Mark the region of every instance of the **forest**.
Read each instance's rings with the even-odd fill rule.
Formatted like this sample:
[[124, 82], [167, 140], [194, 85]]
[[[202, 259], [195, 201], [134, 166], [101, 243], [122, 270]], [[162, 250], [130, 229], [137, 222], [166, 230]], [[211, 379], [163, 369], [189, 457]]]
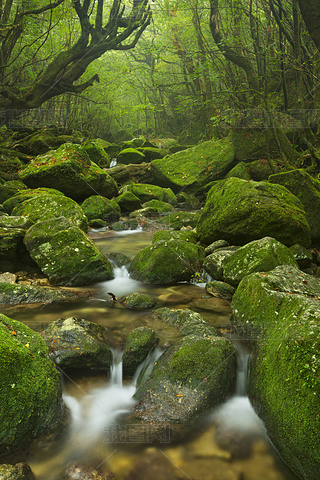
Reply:
[[0, 480], [319, 480], [320, 441], [320, 0], [0, 0]]

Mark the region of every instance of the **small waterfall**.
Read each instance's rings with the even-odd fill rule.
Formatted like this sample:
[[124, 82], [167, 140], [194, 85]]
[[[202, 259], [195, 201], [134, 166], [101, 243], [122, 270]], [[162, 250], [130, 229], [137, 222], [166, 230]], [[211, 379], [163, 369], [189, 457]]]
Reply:
[[247, 349], [240, 343], [235, 344], [237, 351], [237, 361], [238, 367], [237, 372], [236, 391], [236, 395], [241, 397], [246, 396], [247, 392], [248, 372], [249, 353]]
[[107, 292], [111, 292], [117, 297], [121, 297], [127, 295], [131, 293], [139, 290], [141, 286], [141, 283], [131, 278], [127, 268], [124, 266], [120, 267], [114, 267], [113, 273], [115, 278], [112, 280], [100, 283], [100, 287], [102, 288], [102, 296], [106, 296]]
[[115, 158], [113, 158], [110, 163], [110, 167], [108, 168], [111, 168], [117, 165], [117, 159]]
[[110, 373], [110, 381], [111, 385], [116, 385], [114, 386], [122, 387], [123, 379], [123, 361], [122, 363], [123, 352], [119, 350], [114, 349], [112, 350], [113, 356], [113, 365], [111, 366]]

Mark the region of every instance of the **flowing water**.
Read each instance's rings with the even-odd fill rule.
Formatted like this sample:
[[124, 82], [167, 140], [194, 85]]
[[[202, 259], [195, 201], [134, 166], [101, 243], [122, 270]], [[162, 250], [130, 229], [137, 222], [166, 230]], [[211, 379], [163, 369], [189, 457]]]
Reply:
[[[127, 310], [118, 302], [111, 302], [108, 291], [119, 297], [134, 291], [150, 293], [157, 301], [158, 305], [176, 308], [191, 308], [198, 311], [209, 321], [230, 335], [230, 306], [226, 301], [211, 302], [202, 285], [182, 284], [171, 287], [150, 287], [131, 279], [126, 268], [115, 267], [115, 279], [88, 287], [93, 298], [76, 303], [26, 308], [10, 307], [4, 313], [25, 323], [37, 330], [44, 328], [48, 323], [61, 317], [73, 316], [85, 318], [104, 326], [114, 347], [113, 354], [114, 361], [110, 372], [104, 374], [64, 378], [64, 400], [71, 413], [71, 424], [67, 435], [58, 441], [51, 442], [27, 459], [38, 480], [60, 480], [67, 465], [71, 463], [86, 463], [113, 471], [117, 480], [168, 480], [172, 479], [213, 480], [290, 480], [297, 479], [281, 461], [268, 439], [262, 422], [255, 413], [246, 395], [249, 355], [246, 345], [238, 340], [233, 340], [238, 356], [238, 369], [236, 395], [219, 407], [209, 412], [200, 420], [198, 430], [184, 442], [173, 445], [167, 444], [140, 446], [136, 444], [114, 445], [110, 434], [120, 418], [128, 414], [135, 404], [133, 397], [136, 389], [136, 380], [142, 369], [149, 374], [162, 350], [156, 349], [138, 370], [132, 380], [122, 379], [122, 358], [121, 347], [128, 332], [139, 326], [147, 325], [155, 329], [160, 339], [160, 345], [170, 344], [182, 336], [175, 328], [166, 326], [154, 320], [150, 312], [136, 312]], [[151, 242], [152, 234], [140, 231], [124, 235], [115, 235], [105, 231], [96, 231], [91, 234], [103, 252], [114, 251], [122, 252], [132, 258], [137, 251]], [[158, 470], [156, 475], [152, 467], [156, 462]]]

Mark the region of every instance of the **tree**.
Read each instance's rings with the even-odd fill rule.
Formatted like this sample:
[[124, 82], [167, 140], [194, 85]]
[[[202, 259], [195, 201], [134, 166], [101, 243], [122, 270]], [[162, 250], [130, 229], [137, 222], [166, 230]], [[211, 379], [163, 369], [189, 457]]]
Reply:
[[109, 50], [129, 50], [135, 47], [139, 39], [151, 20], [151, 11], [147, 0], [133, 0], [130, 10], [122, 0], [113, 0], [108, 16], [105, 11], [109, 2], [105, 0], [72, 0], [72, 5], [80, 25], [80, 31], [78, 37], [70, 47], [54, 56], [45, 66], [30, 86], [19, 85], [17, 81], [9, 80], [6, 71], [27, 46], [18, 42], [25, 30], [27, 21], [31, 22], [35, 16], [49, 12], [50, 20], [47, 28], [48, 32], [52, 29], [52, 12], [68, 0], [58, 0], [36, 8], [30, 8], [30, 1], [22, 0], [0, 0], [0, 31], [1, 39], [0, 68], [1, 74], [0, 83], [0, 111], [33, 109], [40, 106], [49, 99], [67, 92], [80, 93], [100, 79], [96, 73], [83, 83], [76, 83], [82, 76], [91, 63]]
[[309, 33], [315, 44], [319, 51], [320, 49], [320, 30], [319, 26], [320, 22], [320, 0], [299, 0], [299, 4], [301, 13]]

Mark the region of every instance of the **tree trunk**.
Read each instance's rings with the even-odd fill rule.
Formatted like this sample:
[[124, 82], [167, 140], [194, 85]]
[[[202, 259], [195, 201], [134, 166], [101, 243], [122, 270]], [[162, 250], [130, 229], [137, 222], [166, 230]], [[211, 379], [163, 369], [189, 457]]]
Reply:
[[320, 0], [299, 0], [299, 4], [301, 13], [309, 33], [313, 40], [318, 50], [320, 50]]

